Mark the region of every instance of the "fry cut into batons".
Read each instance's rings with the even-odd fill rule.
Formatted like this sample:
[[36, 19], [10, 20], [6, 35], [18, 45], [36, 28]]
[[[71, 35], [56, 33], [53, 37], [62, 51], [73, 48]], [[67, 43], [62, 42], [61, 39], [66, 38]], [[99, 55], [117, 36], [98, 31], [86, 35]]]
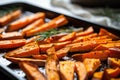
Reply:
[[45, 17], [45, 13], [39, 12], [37, 13], [36, 13], [30, 16], [25, 17], [13, 22], [10, 24], [9, 25], [7, 29], [7, 31], [13, 31], [18, 30], [33, 22], [36, 20], [41, 18], [42, 19], [46, 18]]
[[110, 58], [109, 56], [108, 61], [108, 65], [114, 68], [119, 67], [120, 69], [120, 59], [118, 58]]
[[61, 80], [74, 80], [74, 70], [75, 62], [73, 61], [61, 61], [59, 62], [60, 68], [60, 72]]
[[61, 42], [68, 41], [72, 41], [76, 36], [76, 32], [73, 32], [69, 34], [60, 38], [58, 41]]
[[108, 56], [109, 58], [110, 51], [108, 50], [104, 50], [106, 51], [92, 51], [87, 53], [79, 54], [75, 54], [71, 56], [76, 60], [78, 60], [82, 61], [87, 58], [93, 59], [91, 58], [98, 59], [99, 59], [103, 61], [103, 60], [107, 60]]
[[[48, 52], [49, 55], [48, 55], [48, 58], [47, 58], [46, 65], [45, 65], [45, 71], [46, 71], [47, 80], [60, 80], [59, 72], [58, 71], [57, 65], [58, 65], [58, 59], [57, 56], [55, 55], [54, 49], [50, 48], [51, 50], [49, 50], [50, 51], [50, 53]], [[51, 53], [52, 51], [53, 53]], [[53, 51], [52, 50], [53, 50]]]
[[29, 62], [20, 62], [19, 65], [21, 69], [25, 72], [28, 79], [29, 80], [47, 80], [44, 75], [40, 72], [37, 65]]
[[93, 27], [92, 26], [90, 27], [84, 31], [83, 32], [79, 32], [75, 35], [78, 37], [79, 36], [83, 36], [93, 33], [94, 31]]
[[0, 36], [1, 37], [0, 40], [4, 40], [17, 39], [22, 39], [23, 37], [23, 35], [19, 32], [15, 32], [17, 31], [13, 32], [10, 32], [2, 34]]
[[36, 28], [36, 27], [40, 26], [44, 24], [44, 20], [43, 19], [39, 19], [35, 21], [29, 25], [24, 28], [21, 33], [24, 35], [26, 35], [26, 32]]
[[106, 30], [102, 28], [101, 27], [99, 34], [100, 35], [107, 35], [108, 37], [114, 39], [112, 40], [119, 39], [120, 39], [119, 37]]
[[0, 41], [0, 49], [7, 49], [20, 47], [26, 44], [26, 40], [24, 39], [17, 39], [15, 40], [4, 40]]
[[54, 28], [59, 27], [62, 25], [64, 25], [68, 23], [68, 22], [65, 16], [62, 15], [62, 18], [61, 16], [60, 18], [61, 15], [59, 16], [57, 18], [56, 17], [54, 21], [54, 19], [49, 22], [42, 25], [34, 29], [27, 32], [26, 35], [26, 36], [30, 37], [28, 36], [32, 36], [39, 32], [42, 32], [47, 31]]
[[6, 59], [14, 63], [18, 64], [20, 62], [31, 62], [37, 64], [39, 66], [45, 66], [45, 64], [46, 60], [35, 59], [31, 58], [22, 58], [10, 57], [7, 56]]
[[66, 46], [71, 46], [70, 52], [84, 52], [89, 51], [93, 49], [100, 44], [103, 44], [108, 42], [112, 40], [110, 39], [104, 39], [100, 40], [92, 40], [81, 42], [73, 43]]
[[88, 77], [92, 77], [93, 74], [96, 70], [101, 64], [100, 60], [98, 59], [90, 59], [86, 58], [83, 62], [85, 66], [87, 71]]
[[82, 62], [75, 62], [75, 71], [77, 74], [79, 79], [77, 80], [88, 80], [88, 77], [87, 72], [85, 66]]
[[[106, 69], [106, 70], [111, 78], [113, 78], [118, 77], [120, 73], [120, 69], [118, 67], [114, 69], [112, 68], [110, 68]], [[95, 72], [93, 76], [93, 80], [101, 80], [101, 79], [103, 75], [103, 71], [99, 71], [101, 72]]]
[[22, 12], [21, 10], [18, 10], [14, 11], [8, 14], [3, 16], [3, 17], [0, 18], [0, 26], [4, 26], [8, 24], [10, 22], [20, 17], [20, 16]]
[[38, 42], [34, 42], [27, 44], [19, 48], [12, 51], [8, 52], [3, 56], [8, 57], [6, 56], [10, 57], [29, 57], [33, 55], [38, 55], [39, 53], [39, 47], [37, 43]]

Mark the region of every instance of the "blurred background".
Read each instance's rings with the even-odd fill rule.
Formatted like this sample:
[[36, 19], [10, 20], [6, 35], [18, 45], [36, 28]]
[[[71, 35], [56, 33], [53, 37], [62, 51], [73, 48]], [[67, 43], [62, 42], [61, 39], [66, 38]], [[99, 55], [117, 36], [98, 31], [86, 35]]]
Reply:
[[27, 2], [35, 5], [41, 7], [46, 8], [50, 10], [56, 11], [60, 13], [66, 14], [68, 15], [77, 17], [84, 20], [99, 24], [108, 26], [113, 27], [119, 29], [120, 29], [120, 7], [119, 3], [120, 5], [120, 0], [1, 0], [0, 3], [0, 5], [14, 2]]

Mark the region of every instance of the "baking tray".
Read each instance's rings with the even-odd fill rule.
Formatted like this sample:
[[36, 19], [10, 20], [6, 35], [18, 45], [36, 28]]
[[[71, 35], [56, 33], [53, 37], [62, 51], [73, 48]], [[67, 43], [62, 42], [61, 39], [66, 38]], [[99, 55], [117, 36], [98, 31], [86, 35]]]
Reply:
[[[25, 75], [23, 71], [19, 69], [18, 65], [12, 63], [4, 58], [3, 57], [4, 53], [5, 55], [6, 50], [0, 50], [0, 71], [2, 72], [10, 78], [12, 79], [10, 80], [26, 80]], [[16, 3], [10, 3], [2, 5], [0, 5], [0, 8], [4, 7], [17, 6], [22, 8], [23, 12], [23, 14], [28, 13], [43, 12], [47, 13], [46, 14], [46, 17], [49, 19], [51, 19], [55, 17], [56, 17], [61, 14], [61, 13], [50, 10], [45, 9], [29, 3], [22, 2], [18, 2]], [[73, 16], [64, 15], [67, 17], [67, 18], [69, 22], [67, 25], [69, 26], [82, 27], [85, 29], [89, 27], [89, 26], [93, 26], [93, 27], [95, 31], [95, 32], [99, 32], [100, 27], [101, 28], [104, 28], [116, 35], [119, 36], [120, 36], [120, 30], [116, 29], [106, 26], [99, 25], [94, 23], [82, 20]], [[42, 69], [41, 67], [40, 70]]]

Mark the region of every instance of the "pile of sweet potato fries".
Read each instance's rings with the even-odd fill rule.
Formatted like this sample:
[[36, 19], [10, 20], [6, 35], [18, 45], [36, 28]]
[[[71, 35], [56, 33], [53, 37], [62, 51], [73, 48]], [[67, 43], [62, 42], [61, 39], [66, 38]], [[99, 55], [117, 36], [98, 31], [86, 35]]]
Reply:
[[[120, 80], [120, 38], [117, 36], [106, 30], [102, 28], [100, 29], [98, 33], [95, 33], [95, 32], [92, 26], [91, 25], [88, 29], [78, 32], [79, 31], [74, 31], [71, 33], [69, 33], [61, 35], [55, 35], [44, 39], [39, 41], [34, 41], [39, 37], [37, 36], [33, 36], [38, 33], [47, 31], [54, 28], [61, 27], [64, 25], [69, 24], [68, 20], [67, 19], [64, 15], [61, 15], [55, 18], [48, 22], [45, 22], [45, 16], [46, 16], [44, 12], [38, 12], [32, 15], [20, 18], [22, 14], [22, 10], [17, 10], [15, 11], [10, 13], [0, 18], [0, 25], [1, 26], [0, 33], [0, 49], [4, 49], [8, 50], [9, 49], [11, 51], [6, 52], [4, 56], [3, 57], [10, 61], [14, 63], [19, 64], [19, 66], [24, 72], [25, 73], [28, 80], [74, 80], [75, 76], [74, 73], [78, 74], [77, 75], [76, 79], [81, 80]], [[45, 68], [45, 74], [42, 73], [38, 68], [42, 66], [46, 67]], [[100, 70], [100, 68], [105, 61], [107, 65], [107, 67]], [[72, 59], [63, 59], [68, 56]], [[6, 25], [8, 25], [6, 29], [2, 28]], [[27, 37], [32, 37], [28, 40]]]

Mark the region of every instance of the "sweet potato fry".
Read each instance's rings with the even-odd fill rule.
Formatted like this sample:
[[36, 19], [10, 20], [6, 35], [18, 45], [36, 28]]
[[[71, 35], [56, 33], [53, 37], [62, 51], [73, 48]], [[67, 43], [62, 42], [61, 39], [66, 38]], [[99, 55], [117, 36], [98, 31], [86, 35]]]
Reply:
[[14, 57], [29, 57], [33, 55], [38, 55], [39, 53], [39, 47], [37, 43], [38, 42], [34, 42], [27, 44], [19, 48], [12, 51], [8, 52], [3, 56], [7, 57], [5, 56]]
[[38, 19], [42, 18], [43, 20], [45, 17], [45, 13], [39, 12], [35, 14], [33, 14], [33, 15], [22, 18], [16, 21], [11, 23], [12, 24], [9, 24], [7, 31], [13, 31], [18, 30], [33, 22]]
[[82, 62], [75, 62], [75, 72], [76, 72], [78, 76], [78, 80], [88, 80], [87, 72], [85, 66]]
[[109, 66], [114, 68], [119, 67], [120, 69], [120, 59], [116, 58], [110, 58], [109, 56], [108, 60], [108, 64]]
[[15, 40], [4, 40], [0, 41], [0, 49], [7, 49], [20, 47], [26, 44], [26, 40], [24, 39], [18, 39], [20, 40], [17, 39]]
[[7, 33], [1, 34], [1, 40], [5, 40], [16, 39], [22, 39], [23, 37], [21, 33], [17, 32], [9, 32]]
[[74, 61], [61, 61], [59, 62], [60, 68], [60, 72], [61, 80], [74, 80], [74, 68], [75, 64], [74, 66]]
[[109, 56], [110, 52], [109, 50], [104, 50], [106, 51], [94, 51], [82, 54], [75, 54], [71, 56], [76, 60], [78, 60], [82, 61], [87, 58], [93, 59], [91, 58], [98, 59], [99, 59], [103, 61], [103, 60], [107, 60], [108, 56]]
[[50, 22], [54, 22], [58, 27], [61, 26], [62, 26], [68, 23], [68, 22], [67, 18], [63, 15], [61, 15], [57, 17], [50, 21]]
[[63, 48], [62, 48], [56, 51], [56, 54], [59, 59], [65, 56], [66, 56], [70, 49], [70, 47], [65, 47]]
[[92, 77], [93, 74], [96, 70], [101, 64], [100, 60], [98, 59], [90, 59], [86, 58], [83, 62], [86, 68], [88, 75], [88, 77]]
[[10, 22], [18, 18], [18, 16], [19, 18], [22, 12], [21, 10], [17, 10], [15, 11], [14, 11], [0, 18], [0, 26], [4, 26], [8, 24]]
[[20, 62], [19, 64], [20, 68], [24, 71], [28, 79], [29, 80], [46, 80], [45, 76], [40, 72], [37, 65], [29, 62]]
[[112, 40], [120, 39], [119, 37], [106, 30], [102, 28], [101, 27], [99, 34], [100, 35], [107, 35], [108, 37], [114, 39]]
[[44, 20], [43, 19], [39, 19], [35, 21], [29, 25], [24, 28], [21, 33], [25, 36], [26, 34], [26, 32], [31, 31], [29, 30], [35, 29], [35, 28], [44, 24]]
[[37, 59], [46, 60], [48, 56], [45, 54], [41, 54], [39, 55], [32, 55], [33, 58]]
[[82, 32], [76, 33], [76, 37], [81, 36], [89, 35], [90, 34], [94, 32], [92, 25], [91, 27], [90, 27], [84, 31]]
[[120, 42], [110, 42], [106, 44], [102, 44], [98, 45], [95, 49], [94, 47], [94, 50], [106, 50], [110, 48], [119, 48], [120, 50]]
[[[120, 73], [120, 69], [119, 68], [111, 69], [113, 68], [110, 68], [106, 69], [106, 70], [111, 78], [113, 78], [118, 77]], [[103, 71], [99, 72], [95, 72], [93, 76], [93, 78], [97, 80], [97, 79], [101, 80], [101, 79], [103, 75]]]
[[35, 59], [31, 58], [21, 58], [9, 57], [7, 55], [6, 59], [14, 63], [18, 64], [20, 62], [31, 62], [37, 64], [39, 66], [45, 66], [45, 64], [46, 60]]
[[[48, 52], [47, 54], [49, 54], [46, 62], [45, 69], [46, 70], [47, 80], [60, 80], [60, 77], [58, 71], [57, 65], [58, 65], [58, 59], [57, 56], [54, 54], [54, 49], [52, 48], [49, 49], [49, 51], [47, 51]], [[51, 53], [52, 51], [53, 53]], [[53, 51], [52, 50], [53, 50]], [[49, 52], [50, 51], [50, 52]]]
[[72, 41], [76, 36], [76, 32], [73, 32], [69, 34], [60, 38], [61, 39], [58, 39], [59, 42], [70, 41]]
[[[29, 32], [26, 33], [26, 36], [32, 36], [39, 32], [43, 32], [51, 29], [54, 28], [67, 24], [66, 19], [63, 15], [63, 17], [59, 17], [62, 15], [59, 16], [55, 18], [51, 21], [42, 25], [43, 26], [39, 26], [39, 27], [29, 31]], [[56, 20], [56, 18], [57, 18], [57, 19]], [[55, 19], [55, 20], [54, 21], [54, 19]]]
[[36, 41], [37, 38], [40, 38], [40, 36], [34, 36], [26, 40], [26, 42], [27, 44], [32, 42]]
[[89, 51], [93, 49], [100, 44], [106, 43], [112, 40], [110, 39], [104, 39], [100, 40], [92, 40], [81, 42], [73, 43], [66, 46], [71, 46], [70, 52], [84, 52]]
[[46, 31], [56, 27], [56, 24], [54, 23], [49, 23], [51, 22], [47, 23], [46, 23], [38, 27], [27, 32], [26, 31], [26, 36], [29, 37], [35, 35], [37, 33]]
[[58, 50], [62, 48], [71, 43], [71, 41], [66, 41], [64, 42], [63, 42], [59, 43], [61, 42], [55, 43], [43, 44], [39, 45], [40, 49], [41, 54], [42, 53], [46, 53], [46, 50], [51, 47], [54, 46], [56, 51], [57, 50]]
[[85, 40], [90, 40], [92, 38], [97, 36], [97, 33], [93, 33], [85, 36], [76, 37], [73, 41], [73, 43], [78, 42], [87, 41]]

